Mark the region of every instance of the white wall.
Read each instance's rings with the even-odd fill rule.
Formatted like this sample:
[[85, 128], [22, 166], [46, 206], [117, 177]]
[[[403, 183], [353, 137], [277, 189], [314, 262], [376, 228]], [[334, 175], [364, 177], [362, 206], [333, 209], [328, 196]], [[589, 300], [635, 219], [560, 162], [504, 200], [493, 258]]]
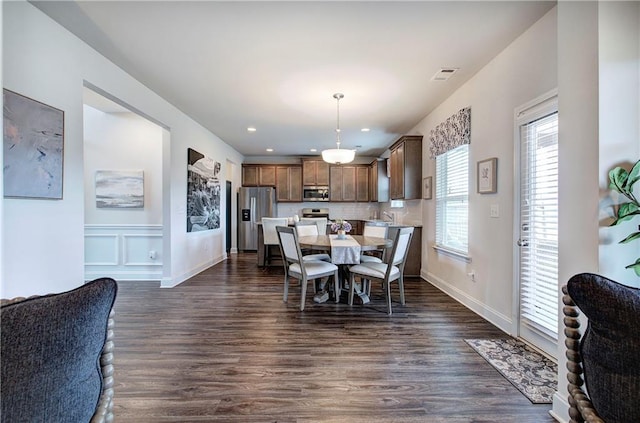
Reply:
[[[616, 241], [625, 230], [607, 228], [611, 202], [607, 176], [609, 170], [616, 165], [634, 163], [640, 156], [639, 127], [640, 121], [640, 6], [637, 2], [566, 2], [558, 4], [558, 76], [560, 129], [560, 247], [559, 282], [562, 286], [574, 274], [584, 272], [600, 273], [623, 282], [632, 282], [636, 277], [621, 268], [622, 262], [638, 257], [637, 252], [622, 251]], [[561, 422], [568, 421], [566, 365], [564, 341], [562, 335], [558, 347], [558, 391], [554, 397], [552, 414]]]
[[[84, 189], [82, 99], [83, 83], [86, 81], [139, 110], [170, 129], [170, 139], [163, 140], [164, 195], [170, 198], [164, 211], [165, 245], [170, 247], [169, 272], [163, 280], [163, 286], [170, 286], [180, 282], [224, 258], [224, 229], [186, 234], [186, 176], [187, 148], [191, 147], [226, 165], [227, 160], [239, 164], [243, 158], [239, 153], [103, 57], [27, 2], [3, 2], [3, 69], [4, 87], [51, 105], [65, 111], [64, 199], [56, 201], [4, 199], [3, 239], [5, 247], [2, 257], [3, 280], [0, 295], [6, 297], [63, 291], [80, 285], [83, 280]], [[239, 166], [235, 176], [235, 187], [241, 183]]]
[[[435, 175], [435, 161], [429, 157], [429, 134], [433, 128], [464, 107], [471, 106], [471, 123], [469, 205], [469, 254], [473, 260], [469, 263], [437, 252], [432, 248], [435, 243], [435, 200], [425, 200], [423, 208], [423, 243], [422, 276], [510, 334], [514, 320], [512, 298], [514, 289], [513, 278], [514, 242], [513, 224], [514, 182], [514, 109], [519, 106], [557, 87], [556, 71], [557, 67], [556, 42], [557, 23], [555, 7], [524, 33], [416, 126], [410, 133], [424, 135], [423, 148], [423, 177]], [[498, 193], [481, 195], [476, 193], [476, 162], [491, 157], [498, 157]], [[490, 207], [495, 203], [499, 208], [499, 218], [490, 218]], [[471, 272], [475, 272], [475, 283], [467, 274]]]
[[[598, 168], [598, 23], [596, 2], [563, 2], [558, 4], [558, 70], [559, 146], [559, 284], [563, 286], [571, 276], [580, 272], [598, 272], [598, 204], [599, 200], [598, 175], [594, 170]], [[563, 421], [568, 419], [566, 364], [561, 311], [559, 299], [559, 328], [560, 340], [558, 344], [558, 391], [554, 397], [553, 413]]]
[[599, 43], [598, 47], [599, 63], [599, 184], [602, 198], [600, 208], [600, 245], [599, 252], [600, 274], [629, 285], [639, 287], [640, 280], [632, 270], [624, 269], [626, 265], [634, 262], [640, 255], [640, 242], [620, 245], [618, 242], [637, 230], [640, 219], [635, 219], [613, 227], [608, 226], [614, 213], [612, 206], [627, 200], [609, 190], [608, 172], [616, 166], [623, 166], [628, 170], [640, 157], [640, 2], [601, 2], [598, 9]]
[[[84, 200], [85, 224], [162, 224], [162, 128], [133, 113], [106, 113], [89, 106], [84, 105], [84, 158], [85, 196]], [[95, 196], [95, 174], [97, 170], [142, 170], [144, 174], [144, 207], [139, 209], [121, 209], [97, 208]]]

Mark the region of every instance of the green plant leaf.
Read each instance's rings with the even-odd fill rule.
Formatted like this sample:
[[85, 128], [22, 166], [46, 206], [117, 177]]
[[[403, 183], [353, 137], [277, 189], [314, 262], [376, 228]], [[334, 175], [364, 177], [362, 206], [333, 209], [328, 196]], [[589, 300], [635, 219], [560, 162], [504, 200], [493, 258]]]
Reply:
[[635, 263], [625, 266], [625, 269], [633, 269], [636, 274], [636, 275], [640, 277], [640, 258], [638, 258]]
[[636, 239], [640, 239], [640, 232], [637, 232], [630, 235], [624, 239], [619, 242], [620, 243], [627, 243]]
[[628, 173], [625, 168], [620, 167], [616, 167], [609, 172], [610, 185], [610, 189], [614, 190], [622, 194], [628, 178]]
[[632, 193], [633, 191], [633, 186], [639, 179], [640, 181], [640, 160], [635, 163], [635, 164], [629, 173], [625, 184], [624, 189], [627, 192]]
[[634, 215], [640, 215], [640, 208], [637, 204], [633, 203], [624, 203], [619, 206], [617, 216], [617, 221], [613, 223], [616, 224], [632, 219]]

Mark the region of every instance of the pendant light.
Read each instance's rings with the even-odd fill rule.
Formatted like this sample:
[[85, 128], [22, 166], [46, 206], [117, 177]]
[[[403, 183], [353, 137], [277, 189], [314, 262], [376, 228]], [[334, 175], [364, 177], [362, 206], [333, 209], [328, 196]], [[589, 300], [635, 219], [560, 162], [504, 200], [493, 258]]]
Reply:
[[322, 157], [324, 161], [333, 164], [341, 164], [348, 163], [354, 160], [355, 156], [355, 150], [350, 150], [340, 149], [340, 130], [339, 107], [339, 101], [345, 96], [341, 93], [337, 93], [332, 96], [337, 100], [337, 118], [336, 139], [337, 148], [333, 149], [329, 149], [322, 151]]

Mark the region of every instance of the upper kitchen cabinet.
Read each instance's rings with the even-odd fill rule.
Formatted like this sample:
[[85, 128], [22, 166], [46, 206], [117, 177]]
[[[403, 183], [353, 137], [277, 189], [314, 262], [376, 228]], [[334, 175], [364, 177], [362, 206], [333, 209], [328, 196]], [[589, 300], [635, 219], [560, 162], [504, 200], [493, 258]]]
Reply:
[[307, 159], [303, 159], [302, 162], [303, 186], [329, 186], [329, 163], [322, 161], [324, 160]]
[[402, 137], [390, 147], [390, 199], [394, 200], [399, 199], [409, 200], [421, 198], [422, 174], [422, 136], [414, 135], [408, 135]]
[[389, 178], [387, 174], [387, 160], [375, 160], [369, 165], [370, 169], [369, 192], [369, 200], [373, 202], [389, 202]]
[[301, 166], [287, 165], [278, 165], [276, 168], [276, 194], [278, 202], [302, 202], [302, 170]]
[[276, 165], [244, 164], [243, 164], [242, 167], [242, 186], [276, 186]]
[[363, 165], [341, 165], [337, 166], [330, 166], [330, 201], [335, 202], [365, 202], [369, 201], [369, 166]]

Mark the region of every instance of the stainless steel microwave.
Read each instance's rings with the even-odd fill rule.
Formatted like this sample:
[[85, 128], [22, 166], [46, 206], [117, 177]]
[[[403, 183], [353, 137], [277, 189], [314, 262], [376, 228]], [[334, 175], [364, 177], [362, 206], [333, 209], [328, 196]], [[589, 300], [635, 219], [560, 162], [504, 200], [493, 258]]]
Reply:
[[329, 187], [325, 186], [309, 186], [303, 188], [303, 201], [329, 201]]

